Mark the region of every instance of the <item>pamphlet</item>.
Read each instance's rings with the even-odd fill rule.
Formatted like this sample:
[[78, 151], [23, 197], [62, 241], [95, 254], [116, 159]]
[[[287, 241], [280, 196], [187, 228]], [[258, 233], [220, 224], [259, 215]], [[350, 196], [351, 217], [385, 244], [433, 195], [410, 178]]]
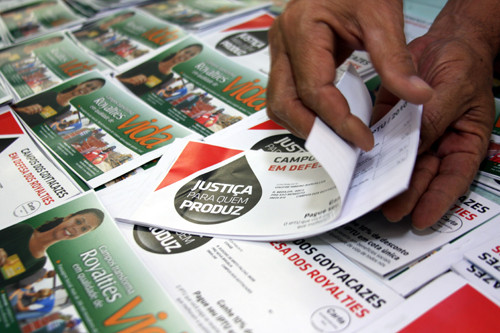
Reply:
[[469, 261], [464, 259], [452, 265], [453, 271], [465, 279], [473, 286], [487, 296], [498, 305], [500, 306], [500, 281], [496, 277], [489, 274], [473, 263]]
[[495, 279], [500, 280], [500, 243], [498, 239], [499, 233], [497, 235], [487, 240], [484, 240], [481, 245], [465, 253], [464, 257], [479, 267], [484, 271], [495, 278]]
[[466, 252], [475, 248], [481, 244], [484, 239], [488, 239], [491, 235], [497, 233], [500, 227], [500, 219], [493, 218], [461, 236], [450, 241], [444, 245], [428, 253], [422, 257], [406, 266], [383, 277], [380, 277], [384, 283], [404, 297], [407, 297], [440, 275], [450, 270], [451, 265], [462, 260]]
[[114, 84], [113, 80], [97, 72], [89, 72], [27, 99], [21, 101], [12, 107], [36, 137], [41, 141], [60, 159], [65, 163], [91, 187], [97, 187], [162, 155], [162, 148], [177, 139], [194, 133], [178, 124], [149, 107], [134, 96], [124, 93], [123, 88]]
[[153, 50], [176, 41], [187, 34], [183, 29], [179, 27], [161, 20], [147, 13], [136, 8], [133, 8], [117, 12], [110, 16], [107, 16], [86, 24], [80, 29], [72, 33], [78, 41], [111, 66], [116, 67], [139, 58]]
[[12, 96], [6, 88], [3, 82], [0, 79], [0, 105], [4, 104], [9, 103], [12, 101]]
[[69, 36], [68, 32], [62, 31], [51, 34], [23, 43], [0, 50], [0, 71], [2, 78], [13, 94], [15, 101], [27, 97], [45, 90], [65, 80], [83, 73], [94, 69], [103, 72], [108, 70], [107, 66], [87, 53], [83, 51]]
[[48, 331], [57, 328], [61, 331], [65, 328], [94, 333], [147, 331], [154, 332], [193, 332], [181, 311], [133, 252], [118, 231], [115, 223], [105, 210], [92, 191], [18, 224], [0, 230], [1, 253], [8, 258], [0, 267], [0, 299], [0, 331], [5, 332], [25, 332], [40, 328]]
[[454, 272], [449, 272], [440, 276], [410, 297], [393, 310], [374, 323], [361, 329], [360, 333], [385, 332], [417, 333], [422, 332], [495, 332], [498, 328], [498, 317], [500, 313], [500, 308], [483, 294]]
[[268, 44], [268, 32], [275, 18], [271, 15], [264, 11], [260, 11], [250, 16], [246, 16], [237, 20], [231, 21], [231, 26], [211, 32], [203, 36], [202, 40], [234, 61], [269, 75], [270, 65], [270, 56]]
[[409, 216], [398, 223], [389, 223], [380, 212], [368, 214], [357, 220], [329, 232], [323, 236], [325, 240], [345, 255], [363, 265], [378, 274], [384, 276], [390, 273], [403, 268], [462, 235], [496, 216], [500, 211], [500, 206], [474, 192], [469, 192], [458, 200], [438, 222], [425, 230], [421, 231], [412, 228]]
[[160, 112], [181, 124], [202, 135], [207, 136], [226, 128], [252, 114], [266, 107], [266, 94], [267, 76], [231, 61], [225, 56], [216, 51], [193, 36], [188, 37], [171, 47], [164, 49], [159, 53], [140, 64], [120, 74], [116, 78], [134, 94]]
[[76, 14], [62, 1], [58, 0], [51, 0], [47, 1], [33, 1], [9, 8], [0, 12], [1, 23], [5, 28], [7, 32], [7, 36], [11, 41], [16, 43], [57, 30], [67, 27], [77, 25], [83, 21], [83, 17]]
[[7, 106], [0, 110], [0, 165], [2, 165], [2, 172], [0, 176], [0, 208], [2, 215], [1, 228], [20, 222], [30, 215], [37, 214], [54, 206], [80, 193], [81, 189], [72, 182], [70, 177], [56, 166], [31, 139], [24, 131], [13, 112]]
[[174, 0], [168, 0], [160, 2], [152, 3], [141, 6], [141, 8], [162, 19], [182, 26], [188, 29], [196, 30], [206, 28], [212, 25], [218, 24], [225, 20], [247, 13], [251, 11], [266, 7], [270, 5], [270, 1], [258, 0], [217, 0], [213, 1], [193, 0], [186, 0], [182, 1]]
[[[233, 136], [220, 134], [218, 141], [227, 141], [228, 145], [211, 144], [211, 138], [206, 142], [186, 141], [175, 146], [176, 153], [170, 153], [158, 163], [159, 176], [144, 185], [143, 202], [132, 215], [118, 216], [120, 220], [183, 232], [239, 239], [280, 240], [312, 236], [337, 227], [366, 213], [405, 188], [409, 180], [416, 153], [418, 134], [419, 109], [402, 101], [373, 128], [376, 144], [371, 153], [361, 155], [355, 172], [357, 151], [338, 137], [325, 139], [329, 135], [335, 135], [331, 130], [310, 136], [304, 147], [288, 133], [282, 128], [270, 136], [269, 131], [275, 131], [277, 125], [269, 121], [245, 131], [239, 131]], [[350, 79], [367, 91], [360, 78], [349, 75], [341, 86], [345, 90]], [[253, 141], [252, 148], [248, 150], [248, 144], [237, 145], [246, 138]], [[308, 143], [318, 152], [311, 155]], [[281, 145], [289, 149], [275, 149]]]
[[[160, 229], [143, 227], [120, 223], [119, 227], [129, 244], [155, 276], [161, 277], [161, 282], [175, 301], [185, 310], [194, 326], [202, 332], [353, 332], [394, 309], [404, 300], [389, 288], [378, 282], [331, 247], [318, 239], [302, 239], [292, 242], [249, 242], [202, 237]], [[293, 297], [296, 301], [282, 301]], [[174, 271], [172, 267], [183, 267]]]

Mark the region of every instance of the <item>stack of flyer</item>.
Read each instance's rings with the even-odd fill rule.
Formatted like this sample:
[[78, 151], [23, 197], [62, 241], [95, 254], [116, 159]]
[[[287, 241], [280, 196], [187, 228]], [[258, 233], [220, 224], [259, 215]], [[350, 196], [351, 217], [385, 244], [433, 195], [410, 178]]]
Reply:
[[[190, 141], [179, 142], [163, 157], [155, 168], [158, 172], [158, 177], [151, 177], [143, 184], [141, 194], [133, 201], [141, 201], [139, 207], [134, 213], [123, 209], [117, 218], [123, 221], [183, 232], [233, 238], [254, 240], [295, 239], [319, 234], [344, 224], [375, 208], [384, 201], [404, 190], [409, 182], [411, 167], [415, 161], [419, 129], [419, 107], [402, 101], [385, 117], [372, 127], [375, 137], [375, 148], [368, 153], [360, 154], [360, 150], [347, 144], [318, 120], [305, 145], [297, 141], [289, 133], [272, 122], [266, 121], [244, 130], [238, 127], [207, 139], [206, 142]], [[338, 86], [345, 93], [353, 111], [362, 119], [368, 122], [370, 111], [370, 98], [361, 78], [348, 71]], [[394, 146], [399, 146], [398, 155], [393, 155]], [[323, 145], [327, 139], [332, 145]]]

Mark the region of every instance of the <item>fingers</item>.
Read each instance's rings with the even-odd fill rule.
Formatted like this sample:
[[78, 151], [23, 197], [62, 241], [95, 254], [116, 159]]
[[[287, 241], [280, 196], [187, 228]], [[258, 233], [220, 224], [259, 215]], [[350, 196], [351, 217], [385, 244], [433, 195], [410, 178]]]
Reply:
[[400, 220], [411, 212], [417, 204], [421, 197], [426, 191], [429, 185], [437, 174], [439, 170], [440, 159], [430, 154], [426, 154], [419, 156], [416, 162], [408, 190], [391, 200], [382, 205], [382, 212], [389, 221], [396, 222]]
[[[380, 76], [383, 84], [386, 89], [399, 98], [415, 104], [422, 104], [430, 100], [434, 91], [423, 79], [418, 76], [416, 67], [411, 54], [407, 46], [404, 31], [404, 24], [402, 11], [397, 8], [389, 6], [382, 6], [381, 10], [378, 10], [379, 15], [360, 16], [360, 18], [367, 18], [367, 22], [362, 24], [364, 45], [370, 56], [371, 61], [374, 67]], [[391, 17], [391, 21], [386, 19]]]
[[451, 205], [462, 195], [466, 192], [477, 170], [477, 165], [474, 157], [467, 153], [457, 153], [447, 156], [442, 160], [439, 174], [431, 183], [428, 189], [418, 202], [412, 214], [412, 223], [416, 229], [424, 229], [434, 224], [449, 210]]
[[[373, 136], [368, 127], [359, 119], [350, 113], [348, 104], [344, 97], [334, 85], [335, 73], [336, 66], [332, 47], [334, 42], [332, 32], [325, 24], [316, 24], [307, 30], [301, 29], [288, 28], [287, 22], [279, 19], [270, 31], [271, 45], [271, 56], [272, 62], [270, 80], [268, 84], [268, 113], [271, 119], [290, 129], [293, 133], [304, 138], [308, 135], [316, 114], [338, 134], [346, 140], [367, 151], [373, 147]], [[301, 35], [305, 30], [308, 35]], [[287, 30], [286, 36], [281, 32]], [[309, 37], [315, 35], [314, 41]]]
[[272, 65], [267, 90], [268, 101], [267, 102], [267, 111], [268, 115], [272, 120], [288, 129], [295, 135], [306, 139], [314, 122], [315, 116], [314, 112], [303, 105], [298, 96], [291, 67], [277, 22], [276, 22], [271, 29], [269, 34], [270, 42], [271, 59]]

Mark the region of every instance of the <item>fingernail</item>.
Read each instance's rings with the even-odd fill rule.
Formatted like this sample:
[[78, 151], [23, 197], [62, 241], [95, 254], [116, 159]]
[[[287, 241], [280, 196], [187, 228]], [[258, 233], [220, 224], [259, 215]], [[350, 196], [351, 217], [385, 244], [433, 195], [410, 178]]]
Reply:
[[423, 231], [427, 228], [426, 227], [420, 228], [422, 227], [418, 227], [414, 225], [411, 226], [418, 231]]

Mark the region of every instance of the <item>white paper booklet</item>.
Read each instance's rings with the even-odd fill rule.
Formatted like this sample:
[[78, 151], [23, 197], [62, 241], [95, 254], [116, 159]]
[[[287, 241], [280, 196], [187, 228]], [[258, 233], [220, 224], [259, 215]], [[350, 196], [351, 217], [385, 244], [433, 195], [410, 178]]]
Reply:
[[500, 308], [493, 302], [459, 276], [452, 271], [441, 276], [420, 290], [395, 309], [372, 324], [359, 331], [362, 333], [383, 332], [415, 333], [426, 332], [498, 332], [498, 318], [500, 314]]
[[453, 271], [460, 275], [469, 282], [473, 286], [484, 294], [498, 305], [500, 306], [500, 281], [493, 276], [489, 274], [473, 263], [467, 260], [462, 260], [452, 265]]
[[131, 246], [176, 301], [189, 315], [198, 332], [354, 332], [399, 305], [404, 300], [390, 289], [377, 281], [330, 246], [318, 239], [304, 239], [289, 243], [277, 242], [248, 242], [201, 237], [159, 229], [134, 226], [130, 224], [117, 223]]
[[371, 213], [353, 222], [331, 231], [323, 236], [326, 241], [350, 258], [355, 260], [378, 274], [383, 276], [401, 269], [482, 224], [497, 215], [500, 211], [500, 206], [474, 192], [470, 192], [467, 196], [461, 197], [437, 223], [423, 231], [418, 231], [411, 226], [409, 217], [397, 223], [391, 223], [386, 220], [381, 213]]
[[[118, 216], [122, 221], [152, 226], [191, 233], [242, 239], [292, 239], [314, 235], [335, 228], [364, 214], [405, 189], [409, 181], [416, 154], [420, 113], [418, 107], [401, 101], [384, 119], [372, 127], [375, 137], [375, 148], [370, 152], [359, 156], [359, 151], [341, 139], [318, 119], [305, 145], [309, 153], [298, 144], [281, 151], [264, 147], [274, 141], [254, 130], [253, 143], [263, 149], [248, 149], [248, 142], [241, 149], [234, 144], [241, 139], [252, 135], [247, 132], [223, 137], [231, 143], [229, 147], [192, 141], [177, 145], [178, 152], [162, 159], [156, 167], [161, 173], [159, 177], [146, 184], [145, 198], [141, 206], [133, 215]], [[351, 104], [351, 110], [363, 112], [362, 118], [369, 118], [369, 102], [358, 97], [360, 91], [368, 92], [360, 78], [348, 73], [340, 85]], [[277, 139], [274, 144], [290, 145]], [[281, 139], [295, 141], [289, 137]], [[177, 156], [174, 162], [171, 156]]]
[[9, 107], [5, 107], [0, 110], [0, 164], [2, 168], [0, 175], [0, 209], [2, 216], [0, 228], [4, 228], [10, 225], [20, 222], [30, 216], [44, 211], [80, 193], [81, 189], [71, 181], [69, 176], [59, 169], [41, 150], [24, 131], [14, 114]]

